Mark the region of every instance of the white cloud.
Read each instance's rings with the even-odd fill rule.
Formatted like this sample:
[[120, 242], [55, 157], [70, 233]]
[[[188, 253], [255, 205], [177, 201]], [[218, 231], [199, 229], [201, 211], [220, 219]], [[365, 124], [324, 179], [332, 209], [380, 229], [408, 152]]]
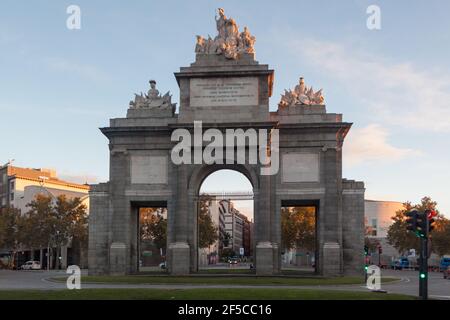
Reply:
[[383, 163], [401, 160], [402, 159], [407, 156], [420, 154], [419, 152], [411, 149], [404, 149], [393, 146], [387, 142], [388, 134], [386, 129], [377, 124], [371, 124], [363, 128], [353, 128], [349, 133], [345, 140], [343, 150], [344, 154], [345, 164], [351, 166], [363, 163]]
[[391, 63], [386, 58], [359, 51], [353, 45], [352, 47], [334, 43], [309, 39], [303, 39], [300, 41], [289, 41], [290, 50], [301, 54], [306, 61], [322, 72], [337, 80], [352, 96], [360, 101], [365, 109], [370, 111], [378, 118], [388, 124], [398, 125], [435, 131], [450, 132], [450, 77], [441, 73], [420, 70], [410, 63]]

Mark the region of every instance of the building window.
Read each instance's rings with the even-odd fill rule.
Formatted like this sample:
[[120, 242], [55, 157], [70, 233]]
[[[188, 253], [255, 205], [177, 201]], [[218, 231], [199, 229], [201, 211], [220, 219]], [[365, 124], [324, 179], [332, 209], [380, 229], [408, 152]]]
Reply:
[[371, 236], [377, 236], [377, 219], [372, 219], [371, 222]]
[[10, 201], [14, 201], [14, 194], [13, 191], [10, 195]]
[[14, 181], [11, 181], [10, 184], [10, 191], [13, 191], [15, 186], [15, 185]]
[[1, 199], [1, 204], [2, 206], [6, 206], [6, 199], [7, 198], [3, 197]]
[[378, 227], [377, 226], [377, 219], [375, 218], [373, 219], [372, 219], [371, 223], [372, 221], [371, 226], [374, 228]]

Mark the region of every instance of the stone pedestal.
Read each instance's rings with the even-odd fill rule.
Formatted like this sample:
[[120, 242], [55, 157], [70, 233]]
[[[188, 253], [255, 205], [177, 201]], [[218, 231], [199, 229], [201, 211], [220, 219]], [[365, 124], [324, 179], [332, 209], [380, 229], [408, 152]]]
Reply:
[[190, 266], [190, 248], [188, 243], [184, 242], [176, 242], [169, 245], [170, 261], [169, 272], [170, 270], [171, 275], [188, 275], [190, 272], [189, 268]]
[[143, 108], [139, 109], [129, 108], [127, 112], [127, 118], [131, 119], [134, 118], [169, 118], [174, 116], [174, 109], [170, 108], [171, 107], [167, 107], [165, 108]]
[[272, 275], [274, 271], [274, 260], [273, 247], [272, 243], [268, 242], [259, 242], [256, 246], [256, 254], [255, 258], [256, 264], [256, 271], [257, 275]]
[[110, 247], [110, 275], [125, 275], [126, 273], [126, 246], [124, 243], [120, 242], [113, 242]]
[[339, 243], [335, 242], [326, 242], [323, 247], [323, 269], [322, 274], [325, 276], [337, 276], [341, 274], [341, 249]]

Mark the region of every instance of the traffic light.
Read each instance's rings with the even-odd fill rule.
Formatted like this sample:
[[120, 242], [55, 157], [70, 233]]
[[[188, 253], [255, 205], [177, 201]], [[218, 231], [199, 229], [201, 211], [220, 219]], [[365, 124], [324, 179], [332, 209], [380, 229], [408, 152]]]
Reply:
[[420, 276], [419, 274], [420, 278], [421, 279], [425, 279], [426, 277], [426, 273], [424, 272], [420, 272]]
[[406, 220], [407, 226], [407, 230], [414, 232], [416, 232], [417, 226], [417, 215], [420, 213], [416, 210], [413, 210], [408, 212], [407, 211], [406, 216], [408, 217]]
[[428, 234], [431, 233], [434, 228], [435, 219], [434, 218], [437, 214], [438, 213], [434, 210], [429, 210], [431, 209], [425, 211], [426, 216], [427, 214], [428, 222]]
[[378, 247], [378, 252], [381, 256], [382, 252], [382, 247], [380, 244]]
[[428, 217], [426, 213], [425, 212], [423, 213], [418, 213], [416, 217], [416, 233], [419, 237], [424, 238], [426, 238], [428, 234]]
[[368, 256], [369, 254], [369, 248], [366, 244], [364, 247], [364, 252], [365, 256]]

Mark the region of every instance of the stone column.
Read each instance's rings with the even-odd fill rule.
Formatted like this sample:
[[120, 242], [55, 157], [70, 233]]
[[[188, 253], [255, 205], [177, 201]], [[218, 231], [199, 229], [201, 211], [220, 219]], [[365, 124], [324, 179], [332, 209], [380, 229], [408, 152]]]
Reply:
[[109, 183], [105, 183], [92, 186], [89, 194], [90, 198], [89, 227], [89, 238], [88, 257], [89, 275], [100, 275], [107, 274], [109, 270], [110, 231], [111, 225], [110, 221], [111, 215], [109, 191]]
[[190, 266], [190, 247], [188, 243], [187, 231], [188, 229], [188, 211], [187, 168], [185, 164], [177, 166], [177, 178], [176, 195], [177, 199], [175, 209], [173, 230], [174, 234], [172, 236], [173, 242], [169, 244], [170, 260], [171, 265], [170, 270], [171, 274], [178, 275], [189, 274]]
[[325, 193], [324, 202], [321, 206], [320, 210], [324, 210], [322, 215], [323, 221], [319, 221], [322, 225], [321, 231], [323, 232], [320, 243], [320, 262], [322, 275], [331, 276], [342, 274], [342, 256], [341, 235], [342, 223], [341, 219], [342, 213], [341, 161], [340, 154], [335, 148], [328, 148], [322, 155], [323, 175], [325, 187]]
[[274, 266], [274, 249], [271, 240], [271, 228], [270, 205], [270, 175], [260, 175], [260, 187], [257, 198], [257, 211], [255, 214], [255, 222], [257, 222], [256, 231], [257, 232], [256, 237], [257, 241], [256, 246], [255, 260], [256, 264], [256, 273], [259, 275], [269, 275], [273, 274]]
[[122, 149], [116, 150], [111, 150], [110, 165], [111, 188], [112, 216], [112, 238], [110, 243], [109, 254], [110, 274], [123, 275], [127, 274], [129, 263], [129, 248], [130, 207], [129, 203], [126, 202], [125, 189], [127, 182], [126, 178], [129, 173], [128, 163], [127, 158], [128, 152]]

